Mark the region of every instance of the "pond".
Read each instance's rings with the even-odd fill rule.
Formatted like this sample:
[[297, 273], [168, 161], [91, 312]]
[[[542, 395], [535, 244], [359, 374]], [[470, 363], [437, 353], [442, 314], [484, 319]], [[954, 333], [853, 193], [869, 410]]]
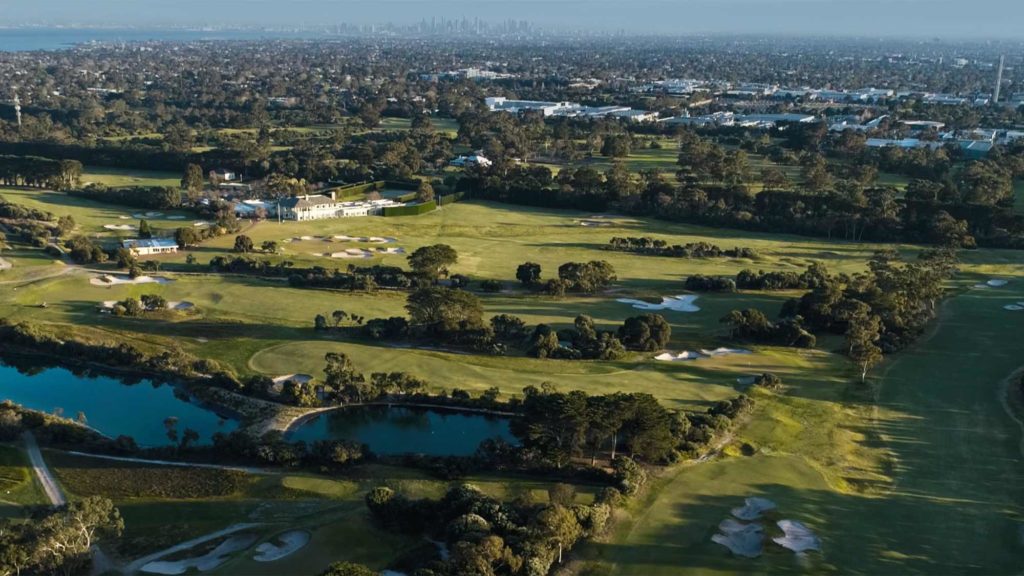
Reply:
[[288, 440], [309, 442], [328, 439], [344, 439], [367, 444], [372, 452], [383, 455], [391, 455], [412, 453], [436, 456], [464, 456], [473, 454], [482, 440], [499, 437], [512, 444], [518, 444], [509, 429], [509, 419], [484, 414], [400, 406], [354, 406], [323, 413], [302, 421], [290, 430], [287, 436]]
[[159, 446], [170, 444], [165, 423], [166, 418], [177, 418], [176, 429], [179, 434], [188, 427], [199, 433], [201, 443], [210, 443], [212, 435], [217, 432], [229, 432], [237, 427], [237, 422], [220, 416], [211, 410], [191, 402], [175, 386], [139, 379], [130, 384], [116, 378], [100, 375], [80, 375], [63, 368], [16, 368], [0, 361], [0, 400], [8, 400], [34, 410], [50, 413], [60, 412], [64, 417], [75, 418], [82, 412], [89, 426], [110, 437], [125, 435], [132, 437], [140, 446]]

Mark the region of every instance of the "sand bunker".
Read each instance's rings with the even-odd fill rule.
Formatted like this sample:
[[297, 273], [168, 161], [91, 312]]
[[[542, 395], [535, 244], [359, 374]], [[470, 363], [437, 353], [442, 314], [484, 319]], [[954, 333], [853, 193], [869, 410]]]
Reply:
[[764, 529], [760, 524], [745, 524], [729, 518], [724, 520], [718, 527], [720, 532], [712, 536], [712, 541], [722, 545], [729, 549], [735, 555], [754, 559], [763, 553]]
[[1020, 311], [1024, 310], [1024, 305], [1016, 304], [1009, 304], [1011, 305], [1006, 305], [1003, 307], [1005, 310], [1012, 311]]
[[656, 304], [640, 300], [624, 298], [617, 299], [616, 301], [624, 304], [628, 304], [636, 309], [648, 311], [652, 311], [669, 310], [679, 312], [696, 312], [701, 309], [693, 304], [697, 299], [698, 295], [681, 295], [673, 297], [663, 297], [661, 304]]
[[206, 226], [210, 225], [210, 223], [206, 221], [195, 221], [193, 224], [194, 227], [199, 227]]
[[608, 227], [613, 224], [610, 222], [594, 220], [579, 220], [579, 225], [586, 227]]
[[798, 521], [785, 519], [777, 522], [778, 527], [784, 532], [784, 536], [772, 538], [773, 542], [783, 547], [798, 553], [802, 553], [810, 550], [819, 551], [821, 547], [821, 541], [808, 527]]
[[127, 275], [119, 275], [106, 274], [90, 279], [90, 284], [97, 286], [109, 286], [121, 284], [144, 284], [151, 283], [166, 284], [174, 281], [170, 279], [161, 277], [141, 276], [133, 278]]
[[353, 237], [345, 235], [335, 235], [332, 239], [344, 242], [352, 242], [375, 243], [380, 244], [397, 242], [397, 238], [391, 237], [378, 237], [374, 236], [370, 237]]
[[733, 355], [741, 355], [752, 354], [752, 351], [745, 349], [735, 349], [723, 347], [720, 347], [712, 350], [704, 349], [700, 350], [701, 354], [709, 357], [713, 357]]
[[330, 253], [329, 256], [333, 258], [358, 259], [372, 258], [374, 255], [374, 251], [352, 248], [341, 252]]
[[198, 557], [174, 561], [156, 561], [150, 562], [141, 567], [141, 572], [166, 575], [175, 575], [184, 574], [194, 568], [201, 572], [211, 571], [228, 560], [230, 555], [247, 548], [257, 540], [255, 535], [244, 534], [232, 536], [206, 554]]
[[666, 352], [655, 356], [655, 360], [672, 362], [685, 361], [692, 361], [704, 358], [710, 358], [719, 357], [737, 354], [752, 354], [751, 350], [720, 347], [712, 350], [706, 349], [701, 349], [698, 351], [683, 351], [678, 354], [674, 354]]
[[396, 254], [406, 254], [405, 249], [400, 247], [396, 247], [392, 248], [377, 248], [378, 253], [395, 255]]
[[3, 258], [0, 258], [0, 271], [11, 269], [13, 266], [13, 264], [7, 260]]
[[310, 534], [305, 531], [290, 531], [276, 537], [273, 542], [265, 542], [258, 545], [255, 549], [255, 553], [252, 558], [258, 562], [272, 562], [286, 557], [306, 546], [310, 539]]
[[308, 374], [288, 374], [279, 376], [272, 379], [275, 384], [280, 384], [290, 380], [299, 383], [304, 384], [309, 382], [312, 380], [312, 376]]
[[204, 337], [196, 337], [195, 340], [200, 343], [208, 343], [209, 341], [209, 339]]
[[1008, 281], [1000, 279], [991, 279], [986, 282], [986, 285], [990, 287], [1001, 287], [1007, 285]]
[[705, 356], [697, 352], [684, 351], [678, 354], [664, 353], [655, 356], [656, 360], [669, 362], [690, 361], [696, 360]]
[[123, 215], [118, 216], [119, 220], [120, 219], [126, 220], [131, 219], [131, 216]]
[[745, 505], [731, 510], [732, 515], [739, 519], [749, 521], [759, 519], [764, 511], [772, 510], [776, 508], [776, 504], [769, 499], [757, 497], [750, 497], [745, 499]]
[[107, 230], [122, 231], [133, 231], [137, 230], [137, 226], [126, 224], [107, 224], [102, 227]]
[[168, 301], [167, 306], [168, 310], [184, 311], [193, 309], [195, 307], [193, 303], [188, 301]]

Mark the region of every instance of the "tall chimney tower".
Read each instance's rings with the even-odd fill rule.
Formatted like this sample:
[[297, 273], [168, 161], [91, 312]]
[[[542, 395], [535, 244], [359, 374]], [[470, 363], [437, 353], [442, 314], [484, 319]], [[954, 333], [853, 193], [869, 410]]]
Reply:
[[21, 106], [19, 96], [15, 91], [13, 103], [18, 125], [20, 128], [22, 125], [22, 121]]
[[999, 61], [996, 83], [993, 98], [993, 103], [998, 103], [1000, 98], [1001, 88], [1003, 77], [1004, 68], [1005, 60], [1005, 56], [1001, 55]]

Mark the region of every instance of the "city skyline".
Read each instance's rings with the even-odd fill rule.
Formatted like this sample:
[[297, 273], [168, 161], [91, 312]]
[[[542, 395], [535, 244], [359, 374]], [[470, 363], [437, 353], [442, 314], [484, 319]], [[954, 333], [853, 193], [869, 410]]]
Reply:
[[511, 2], [447, 0], [439, 2], [424, 0], [276, 0], [217, 0], [202, 2], [195, 0], [98, 0], [85, 4], [71, 0], [43, 0], [34, 3], [8, 6], [0, 17], [0, 25], [54, 25], [149, 27], [195, 26], [236, 27], [320, 27], [331, 24], [368, 25], [384, 24], [407, 25], [444, 18], [498, 22], [511, 19], [546, 29], [659, 34], [757, 34], [871, 36], [930, 38], [1024, 38], [1024, 31], [1017, 24], [1024, 19], [1024, 3], [1007, 0], [980, 0], [968, 3], [958, 0], [643, 0], [626, 4], [616, 0], [559, 0], [545, 3], [538, 0], [516, 0]]

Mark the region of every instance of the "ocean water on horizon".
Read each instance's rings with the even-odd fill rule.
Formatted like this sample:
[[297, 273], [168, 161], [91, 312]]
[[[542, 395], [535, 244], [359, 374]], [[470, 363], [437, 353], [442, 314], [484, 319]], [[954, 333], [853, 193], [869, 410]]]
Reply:
[[308, 39], [316, 36], [309, 34], [297, 34], [240, 30], [210, 31], [171, 30], [101, 29], [24, 28], [23, 28], [0, 29], [0, 51], [27, 51], [67, 49], [79, 44], [94, 42], [107, 43], [157, 41], [237, 40], [272, 39]]

